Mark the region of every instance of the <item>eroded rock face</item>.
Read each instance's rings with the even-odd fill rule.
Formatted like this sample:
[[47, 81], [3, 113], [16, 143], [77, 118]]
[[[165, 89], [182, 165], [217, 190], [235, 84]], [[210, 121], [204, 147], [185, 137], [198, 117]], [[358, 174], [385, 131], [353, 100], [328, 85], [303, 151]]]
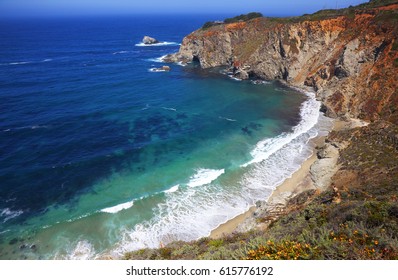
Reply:
[[326, 190], [330, 185], [332, 181], [332, 176], [337, 172], [338, 168], [337, 162], [339, 157], [339, 149], [335, 146], [329, 143], [325, 143], [325, 145], [319, 150], [317, 155], [319, 159], [315, 163], [311, 165], [310, 172], [311, 178], [316, 188], [322, 191]]
[[288, 21], [277, 21], [265, 18], [260, 18], [245, 22], [218, 25], [204, 30], [200, 29], [185, 37], [178, 53], [169, 56], [167, 61], [181, 61], [185, 63], [194, 60], [200, 63], [202, 68], [221, 66], [230, 66], [237, 61], [242, 65], [247, 65], [250, 70], [240, 78], [256, 77], [264, 79], [282, 79], [295, 86], [311, 88], [317, 92], [317, 97], [324, 103], [327, 114], [333, 117], [352, 117], [373, 121], [381, 118], [398, 124], [398, 86], [398, 26], [394, 21], [382, 20], [385, 12], [398, 10], [398, 5], [391, 5], [386, 7], [355, 11], [351, 15], [317, 20], [298, 19], [294, 22]]

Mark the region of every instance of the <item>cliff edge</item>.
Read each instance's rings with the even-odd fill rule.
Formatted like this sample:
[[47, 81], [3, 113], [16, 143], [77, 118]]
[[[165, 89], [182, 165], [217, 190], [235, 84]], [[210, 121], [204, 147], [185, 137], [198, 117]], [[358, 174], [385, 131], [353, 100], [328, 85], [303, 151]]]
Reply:
[[368, 4], [341, 10], [328, 10], [300, 17], [286, 18], [259, 18], [227, 24], [220, 24], [197, 30], [185, 37], [178, 53], [169, 56], [167, 60], [184, 62], [197, 61], [204, 68], [220, 66], [236, 66], [240, 68], [236, 74], [240, 78], [283, 79], [289, 84], [300, 87], [312, 87], [316, 92], [318, 98], [323, 102], [327, 116], [359, 118], [369, 121], [381, 119], [396, 123], [398, 122], [398, 88], [398, 2], [376, 7], [376, 3], [385, 1], [372, 1]]

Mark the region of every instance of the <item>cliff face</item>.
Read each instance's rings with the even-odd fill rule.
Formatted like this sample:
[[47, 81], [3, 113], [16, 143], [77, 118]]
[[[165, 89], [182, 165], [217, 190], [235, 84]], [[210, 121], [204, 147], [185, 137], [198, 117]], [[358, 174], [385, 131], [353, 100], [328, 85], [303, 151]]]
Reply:
[[318, 98], [322, 100], [328, 115], [334, 117], [343, 116], [359, 118], [372, 121], [382, 119], [398, 124], [398, 4], [374, 8], [352, 8], [339, 15], [314, 15], [297, 18], [281, 19], [258, 18], [251, 21], [217, 25], [206, 29], [200, 29], [185, 37], [178, 53], [169, 57], [169, 59], [187, 62], [198, 61], [203, 69], [218, 66], [230, 66], [234, 63], [240, 65], [239, 78], [282, 79], [292, 85], [300, 87], [311, 86], [317, 93]]

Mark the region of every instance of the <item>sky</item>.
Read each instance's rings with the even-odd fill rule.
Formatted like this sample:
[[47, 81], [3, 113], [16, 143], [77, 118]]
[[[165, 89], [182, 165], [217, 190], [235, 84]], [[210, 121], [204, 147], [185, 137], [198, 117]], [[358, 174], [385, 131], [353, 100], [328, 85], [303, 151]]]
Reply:
[[78, 15], [97, 15], [138, 14], [210, 14], [239, 14], [251, 12], [260, 12], [267, 16], [288, 16], [301, 15], [305, 13], [311, 13], [323, 9], [328, 9], [341, 8], [368, 2], [368, 0], [0, 0], [0, 18], [11, 17], [59, 16]]

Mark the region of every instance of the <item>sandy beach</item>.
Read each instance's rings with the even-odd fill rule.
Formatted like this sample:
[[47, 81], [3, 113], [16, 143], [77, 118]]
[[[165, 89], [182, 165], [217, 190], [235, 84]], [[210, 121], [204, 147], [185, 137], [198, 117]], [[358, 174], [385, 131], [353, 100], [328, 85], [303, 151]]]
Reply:
[[[304, 190], [308, 188], [311, 183], [309, 178], [308, 178], [311, 165], [315, 162], [316, 158], [316, 153], [314, 152], [312, 156], [305, 161], [299, 169], [291, 177], [287, 179], [273, 191], [267, 202], [275, 204], [283, 202], [286, 198], [290, 197], [294, 193], [299, 193]], [[252, 216], [256, 209], [256, 206], [252, 206], [249, 210], [242, 214], [222, 224], [211, 232], [210, 237], [215, 239], [232, 233], [248, 218]]]
[[[326, 136], [318, 136], [310, 140], [310, 144], [313, 148], [313, 153], [290, 178], [288, 178], [274, 190], [266, 202], [271, 208], [277, 206], [280, 208], [285, 206], [289, 199], [298, 194], [306, 190], [312, 189], [316, 189], [310, 173], [311, 167], [317, 160], [317, 152], [318, 148], [324, 145]], [[254, 219], [254, 215], [258, 207], [253, 206], [246, 212], [222, 224], [210, 233], [209, 237], [215, 239], [232, 233], [239, 230], [239, 228], [243, 229], [248, 227], [245, 223], [250, 224], [249, 219]], [[332, 130], [336, 131], [355, 126], [364, 125], [356, 120], [350, 120], [349, 122], [338, 120], [334, 120]]]

